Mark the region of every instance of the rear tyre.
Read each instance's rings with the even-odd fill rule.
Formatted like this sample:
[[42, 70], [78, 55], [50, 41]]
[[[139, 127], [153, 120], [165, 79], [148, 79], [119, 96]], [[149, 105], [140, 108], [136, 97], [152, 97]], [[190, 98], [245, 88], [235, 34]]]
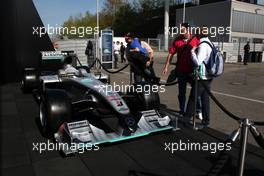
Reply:
[[69, 122], [70, 121], [72, 116], [71, 103], [70, 99], [65, 91], [61, 90], [53, 90], [49, 89], [44, 92], [42, 99], [40, 103], [40, 125], [42, 134], [46, 137], [51, 138], [53, 137], [54, 133], [56, 133], [61, 125], [65, 122]]
[[39, 76], [37, 70], [33, 68], [25, 68], [23, 73], [23, 77], [21, 81], [21, 88], [24, 93], [26, 93], [30, 92], [34, 89], [38, 88], [39, 78]]

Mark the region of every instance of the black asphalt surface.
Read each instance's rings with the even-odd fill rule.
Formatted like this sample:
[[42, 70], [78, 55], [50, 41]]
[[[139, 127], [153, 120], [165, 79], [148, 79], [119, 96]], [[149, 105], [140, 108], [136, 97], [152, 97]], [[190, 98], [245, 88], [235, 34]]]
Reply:
[[[212, 103], [212, 121], [211, 128], [200, 131], [195, 131], [184, 128], [180, 125], [182, 130], [170, 133], [163, 133], [117, 144], [108, 146], [101, 146], [99, 151], [88, 151], [83, 154], [78, 154], [66, 158], [61, 156], [60, 152], [56, 151], [46, 151], [41, 154], [37, 151], [33, 151], [33, 143], [42, 142], [48, 142], [40, 133], [36, 123], [36, 118], [38, 118], [38, 107], [30, 94], [22, 94], [17, 83], [1, 86], [1, 174], [8, 176], [26, 175], [31, 176], [62, 175], [77, 176], [81, 175], [102, 176], [115, 175], [113, 176], [142, 175], [160, 175], [187, 176], [206, 175], [215, 162], [218, 154], [213, 154], [207, 151], [176, 151], [173, 153], [165, 149], [165, 143], [180, 143], [180, 141], [187, 143], [196, 142], [203, 142], [212, 143], [224, 141], [227, 137], [224, 133], [230, 133], [233, 129], [238, 127], [236, 123], [231, 120], [224, 114]], [[247, 66], [233, 65], [226, 65], [226, 70], [225, 75], [215, 80], [213, 84], [213, 90], [227, 94], [239, 96], [248, 98], [249, 100], [242, 99], [216, 94], [217, 98], [233, 112], [244, 117], [252, 118], [259, 120], [263, 120], [264, 105], [262, 102], [264, 98], [263, 80], [264, 76], [263, 64], [255, 64]], [[264, 176], [264, 150], [257, 147], [251, 137], [248, 146], [245, 175], [260, 176]], [[163, 104], [172, 109], [177, 110], [177, 91], [175, 86], [166, 89], [166, 93], [161, 95], [161, 99]], [[231, 157], [221, 175], [235, 175], [239, 150], [237, 143], [229, 153]], [[111, 76], [111, 80], [117, 80], [124, 83], [128, 82], [129, 75], [125, 72]], [[164, 59], [156, 60], [155, 67], [158, 74], [161, 69]]]

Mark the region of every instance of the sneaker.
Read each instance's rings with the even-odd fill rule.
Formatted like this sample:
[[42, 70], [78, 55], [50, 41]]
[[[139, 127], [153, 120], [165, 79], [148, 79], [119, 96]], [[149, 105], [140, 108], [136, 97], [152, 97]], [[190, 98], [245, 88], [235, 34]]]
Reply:
[[197, 112], [199, 113], [196, 115], [196, 118], [202, 121], [203, 119], [202, 113], [201, 112]]
[[209, 124], [199, 124], [195, 127], [199, 130], [201, 130], [209, 127]]

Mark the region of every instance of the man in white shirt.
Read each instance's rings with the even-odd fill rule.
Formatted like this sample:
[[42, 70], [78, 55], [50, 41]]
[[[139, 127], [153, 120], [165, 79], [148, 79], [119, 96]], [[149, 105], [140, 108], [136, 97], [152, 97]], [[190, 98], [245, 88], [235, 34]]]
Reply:
[[114, 45], [113, 49], [114, 47], [114, 61], [115, 65], [114, 63], [114, 68], [117, 68], [117, 63], [119, 59], [120, 51], [120, 42], [118, 41], [113, 43]]
[[154, 58], [154, 52], [150, 45], [146, 42], [145, 41], [141, 41], [141, 43], [142, 47], [146, 49], [148, 53], [149, 61], [146, 62], [146, 66], [150, 71], [153, 76], [156, 77], [156, 75], [154, 71], [153, 66], [154, 60], [153, 62]]
[[151, 48], [149, 44], [144, 41], [141, 41], [141, 43], [142, 47], [146, 49], [149, 55], [149, 59], [151, 59], [146, 63], [147, 65], [146, 64], [147, 67], [150, 66], [153, 61], [154, 57], [154, 52], [152, 48]]

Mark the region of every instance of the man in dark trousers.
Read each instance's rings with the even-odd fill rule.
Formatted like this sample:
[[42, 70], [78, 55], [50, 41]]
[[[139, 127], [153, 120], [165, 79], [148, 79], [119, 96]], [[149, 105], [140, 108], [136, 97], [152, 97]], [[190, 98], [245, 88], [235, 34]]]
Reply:
[[243, 59], [244, 65], [248, 65], [247, 64], [249, 58], [250, 48], [249, 42], [247, 42], [247, 43], [244, 47], [244, 61]]
[[85, 52], [86, 57], [87, 55], [87, 61], [89, 67], [93, 62], [94, 60], [95, 59], [91, 56], [93, 56], [93, 45], [91, 41], [89, 40], [87, 43], [86, 49]]
[[193, 64], [191, 57], [191, 52], [192, 48], [198, 45], [199, 41], [196, 37], [192, 36], [190, 29], [190, 25], [187, 23], [182, 23], [181, 26], [181, 35], [176, 38], [172, 44], [169, 50], [169, 53], [167, 57], [166, 63], [163, 69], [163, 75], [167, 74], [168, 70], [171, 60], [175, 54], [177, 54], [177, 58], [176, 69], [178, 80], [178, 96], [180, 112], [181, 115], [184, 115], [185, 112], [186, 96], [187, 83], [192, 83], [193, 77], [192, 79], [192, 74], [194, 69]]
[[125, 55], [126, 48], [123, 43], [122, 41], [121, 44], [120, 49], [121, 59], [121, 63], [126, 62]]

